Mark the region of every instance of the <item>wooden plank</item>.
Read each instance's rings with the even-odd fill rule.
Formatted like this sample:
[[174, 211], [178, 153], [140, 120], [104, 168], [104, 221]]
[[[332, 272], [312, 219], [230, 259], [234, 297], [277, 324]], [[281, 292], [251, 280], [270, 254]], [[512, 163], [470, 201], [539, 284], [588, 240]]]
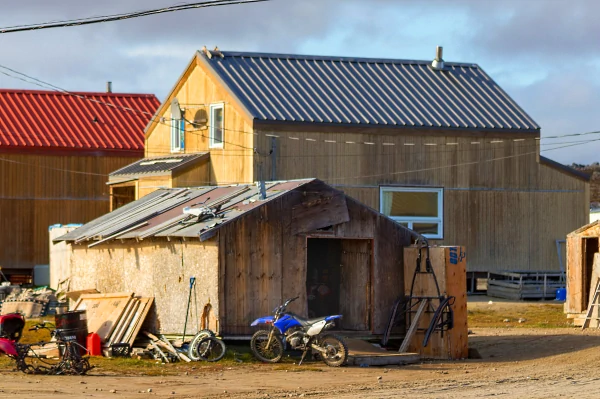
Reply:
[[445, 332], [445, 336], [448, 347], [447, 350], [451, 359], [462, 359], [468, 357], [468, 322], [466, 269], [467, 265], [466, 256], [466, 250], [462, 247], [459, 246], [455, 247], [447, 247], [444, 249], [446, 261], [445, 279], [446, 283], [446, 295], [455, 297], [454, 303], [451, 306], [454, 316], [454, 328]]
[[126, 331], [129, 327], [131, 323], [136, 310], [139, 308], [140, 304], [137, 298], [132, 298], [127, 307], [125, 311], [117, 324], [117, 326], [109, 338], [109, 345], [116, 343], [121, 343], [124, 335]]
[[133, 345], [134, 341], [142, 327], [143, 324], [152, 306], [154, 300], [153, 296], [148, 298], [139, 298], [140, 304], [144, 306], [139, 315], [136, 311], [134, 327], [130, 333], [129, 329], [126, 336], [128, 344]]
[[337, 193], [330, 197], [322, 195], [313, 195], [305, 201], [298, 205], [292, 207], [291, 234], [295, 234], [312, 231], [321, 228], [346, 222], [350, 220], [346, 203], [345, 195], [342, 193]]
[[414, 337], [420, 322], [420, 320], [429, 302], [430, 301], [426, 299], [422, 299], [424, 300], [420, 300], [416, 313], [412, 319], [411, 324], [405, 337], [399, 349], [399, 352], [403, 353], [407, 351]]
[[167, 345], [170, 349], [171, 353], [175, 354], [176, 355], [182, 360], [186, 362], [191, 362], [191, 359], [189, 358], [184, 354], [176, 350], [175, 348], [167, 338], [163, 335], [161, 335], [161, 338], [163, 342], [167, 344]]
[[371, 253], [371, 240], [356, 240], [342, 239], [341, 244], [340, 275], [341, 273], [340, 294], [340, 313], [344, 316], [341, 322], [341, 328], [345, 330], [366, 331], [370, 330], [369, 320], [370, 321], [369, 313], [371, 296]]

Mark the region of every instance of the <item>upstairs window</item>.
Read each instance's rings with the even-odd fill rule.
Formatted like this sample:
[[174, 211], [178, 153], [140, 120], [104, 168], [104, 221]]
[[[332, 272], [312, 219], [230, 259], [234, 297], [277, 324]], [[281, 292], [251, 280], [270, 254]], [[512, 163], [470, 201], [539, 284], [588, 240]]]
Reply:
[[215, 105], [210, 105], [210, 131], [209, 148], [223, 148], [224, 134], [224, 109], [223, 104], [219, 104]]
[[380, 187], [380, 211], [384, 214], [390, 217], [399, 223], [431, 239], [443, 239], [443, 188], [438, 188]]
[[180, 152], [184, 151], [185, 147], [185, 122], [184, 118], [178, 119], [172, 117], [171, 122], [171, 152]]

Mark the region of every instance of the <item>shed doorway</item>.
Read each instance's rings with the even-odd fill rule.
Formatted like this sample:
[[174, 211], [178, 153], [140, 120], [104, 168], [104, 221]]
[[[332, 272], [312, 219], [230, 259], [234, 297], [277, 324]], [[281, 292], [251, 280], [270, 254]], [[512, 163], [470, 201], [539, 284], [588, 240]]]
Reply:
[[317, 317], [342, 313], [343, 317], [337, 327], [342, 330], [357, 331], [371, 331], [371, 300], [372, 240], [362, 239], [348, 239], [308, 238], [307, 249], [307, 275], [306, 284], [308, 303], [308, 317]]

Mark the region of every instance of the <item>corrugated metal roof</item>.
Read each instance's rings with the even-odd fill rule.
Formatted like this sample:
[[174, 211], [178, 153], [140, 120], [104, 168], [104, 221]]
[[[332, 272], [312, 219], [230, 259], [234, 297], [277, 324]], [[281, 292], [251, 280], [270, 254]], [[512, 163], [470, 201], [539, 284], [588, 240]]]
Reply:
[[[157, 190], [139, 199], [84, 225], [69, 233], [55, 239], [54, 241], [87, 242], [92, 245], [116, 239], [143, 239], [149, 237], [194, 237], [204, 239], [208, 239], [217, 228], [270, 201], [296, 188], [315, 180], [313, 178], [283, 182], [266, 182], [267, 199], [260, 200], [257, 185], [244, 185], [165, 189]], [[196, 216], [183, 213], [184, 207], [206, 207], [213, 210], [216, 215], [205, 217], [200, 222]]]
[[242, 103], [253, 117], [261, 121], [324, 123], [332, 124], [382, 126], [533, 131], [540, 128], [477, 64], [445, 62], [445, 70], [437, 71], [430, 67], [431, 61], [419, 61], [252, 53], [223, 51], [209, 57], [201, 51], [199, 56], [213, 69], [223, 82]]
[[159, 101], [154, 95], [144, 94], [103, 93], [78, 92], [70, 94], [51, 91], [19, 90], [1, 89], [0, 94], [0, 147], [38, 148], [70, 150], [113, 150], [144, 151], [144, 128], [160, 105]]
[[162, 174], [167, 173], [182, 167], [190, 166], [200, 159], [208, 157], [208, 153], [183, 154], [174, 154], [167, 156], [161, 156], [145, 158], [137, 161], [122, 168], [110, 173], [111, 177], [118, 177], [134, 175], [145, 175]]

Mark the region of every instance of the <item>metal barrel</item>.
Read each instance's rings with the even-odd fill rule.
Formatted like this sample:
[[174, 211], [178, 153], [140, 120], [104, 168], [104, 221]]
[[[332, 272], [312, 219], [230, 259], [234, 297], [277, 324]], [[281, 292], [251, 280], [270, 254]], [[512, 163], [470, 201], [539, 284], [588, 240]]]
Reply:
[[[86, 313], [85, 309], [80, 311], [71, 311], [61, 314], [55, 314], [55, 323], [57, 332], [64, 341], [76, 341], [81, 347], [77, 346], [81, 355], [86, 354], [86, 342], [88, 333]], [[64, 348], [61, 348], [61, 353], [62, 351]]]

